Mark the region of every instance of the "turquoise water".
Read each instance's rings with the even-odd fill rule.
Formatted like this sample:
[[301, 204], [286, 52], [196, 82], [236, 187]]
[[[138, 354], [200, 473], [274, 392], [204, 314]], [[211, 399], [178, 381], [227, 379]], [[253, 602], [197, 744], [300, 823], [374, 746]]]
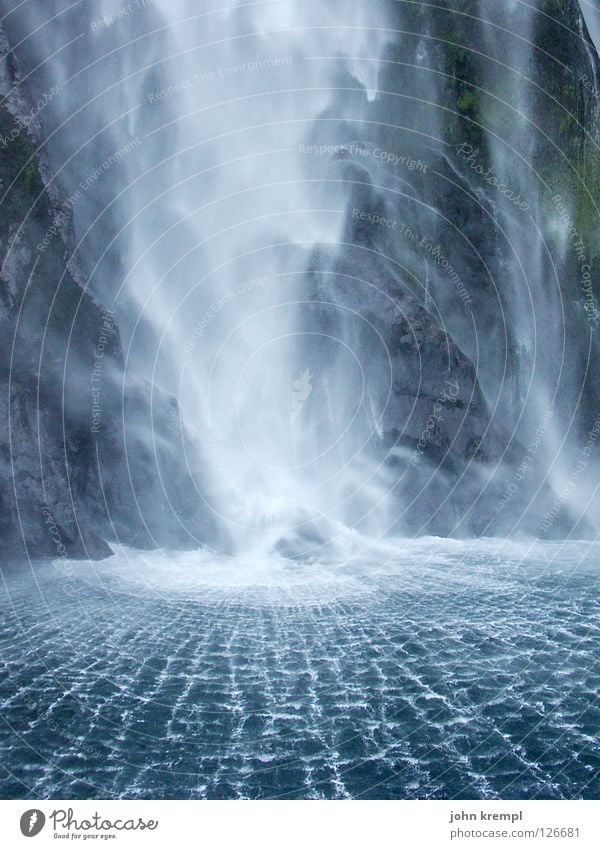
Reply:
[[600, 545], [430, 540], [391, 543], [347, 555], [338, 562], [232, 561], [201, 553], [172, 554], [118, 549], [117, 556], [99, 564], [61, 561], [16, 565], [3, 569], [0, 642], [0, 795], [5, 798], [600, 798], [600, 624], [598, 602]]

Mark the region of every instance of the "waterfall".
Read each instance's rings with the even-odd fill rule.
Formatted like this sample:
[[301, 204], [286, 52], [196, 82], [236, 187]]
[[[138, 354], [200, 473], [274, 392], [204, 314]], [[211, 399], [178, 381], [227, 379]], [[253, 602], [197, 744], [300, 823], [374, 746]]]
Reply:
[[[590, 365], [584, 340], [572, 338], [591, 326], [562, 279], [573, 275], [573, 245], [563, 226], [574, 199], [563, 189], [565, 212], [552, 205], [550, 185], [539, 166], [554, 140], [544, 131], [544, 112], [553, 104], [539, 82], [550, 57], [536, 44], [544, 16], [535, 4], [476, 2], [476, 14], [466, 16], [450, 2], [433, 7], [368, 0], [267, 0], [198, 5], [188, 0], [108, 0], [70, 5], [46, 2], [41, 26], [37, 3], [20, 4], [3, 19], [34, 93], [58, 89], [42, 116], [51, 166], [72, 207], [75, 235], [92, 292], [117, 315], [127, 372], [146, 378], [151, 400], [161, 390], [177, 398], [174, 433], [183, 425], [194, 438], [194, 456], [185, 455], [191, 488], [229, 535], [232, 551], [309, 552], [335, 538], [352, 545], [357, 528], [373, 537], [390, 532], [487, 532], [489, 521], [469, 519], [456, 531], [462, 512], [484, 497], [478, 515], [491, 509], [514, 474], [511, 466], [545, 422], [543, 444], [535, 451], [539, 485], [561, 490], [591, 423], [578, 407]], [[141, 435], [150, 447], [165, 436], [152, 430]], [[433, 514], [434, 524], [421, 526], [420, 513]], [[134, 415], [123, 427], [140, 432]], [[471, 468], [473, 457], [489, 465]]]
[[142, 177], [130, 203], [143, 214], [129, 229], [129, 271], [124, 284], [156, 329], [158, 378], [175, 387], [186, 422], [198, 435], [212, 473], [212, 492], [206, 503], [249, 548], [248, 536], [255, 528], [263, 541], [268, 527], [296, 523], [301, 508], [324, 509], [315, 499], [315, 458], [328, 448], [317, 440], [301, 449], [314, 377], [310, 372], [295, 325], [302, 300], [301, 282], [312, 248], [318, 243], [337, 243], [344, 213], [319, 192], [310, 175], [328, 109], [339, 103], [338, 87], [353, 102], [347, 116], [358, 122], [377, 90], [377, 59], [385, 43], [384, 17], [378, 9], [366, 19], [366, 6], [358, 3], [340, 26], [343, 4], [291, 3], [227, 4], [224, 9], [198, 14], [194, 3], [156, 3], [153, 11], [165, 21], [164, 50], [146, 74], [145, 97], [135, 121], [146, 139], [140, 154]]
[[[337, 245], [344, 225], [345, 205], [321, 190], [330, 157], [331, 127], [343, 124], [350, 139], [376, 97], [379, 61], [389, 40], [385, 4], [303, 1], [231, 2], [199, 7], [190, 0], [123, 3], [106, 0], [100, 4], [84, 4], [68, 16], [55, 4], [56, 18], [48, 12], [44, 38], [57, 54], [42, 82], [53, 76], [61, 92], [60, 106], [47, 118], [60, 181], [78, 195], [74, 218], [90, 275], [90, 286], [117, 311], [128, 367], [178, 397], [182, 418], [202, 447], [201, 464], [210, 481], [209, 489], [197, 493], [236, 537], [258, 529], [262, 539], [270, 525], [297, 525], [307, 508], [317, 517], [337, 499], [332, 483], [347, 455], [324, 458], [351, 421], [353, 410], [339, 412], [345, 369], [361, 369], [349, 340], [337, 339], [336, 366], [315, 376], [306, 348], [322, 335], [302, 327], [302, 280], [315, 245]], [[310, 405], [328, 405], [326, 434], [311, 423]]]

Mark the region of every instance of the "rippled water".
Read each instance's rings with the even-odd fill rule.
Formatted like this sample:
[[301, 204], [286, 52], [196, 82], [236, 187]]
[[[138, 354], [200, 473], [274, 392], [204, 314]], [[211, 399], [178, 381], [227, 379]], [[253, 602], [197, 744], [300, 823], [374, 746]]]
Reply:
[[600, 798], [600, 670], [598, 600], [600, 545], [441, 541], [430, 539], [379, 546], [343, 563], [243, 562], [192, 553], [171, 555], [119, 549], [116, 557], [99, 564], [58, 561], [4, 568], [2, 591], [1, 665], [0, 790], [1, 797], [106, 798], [275, 798]]

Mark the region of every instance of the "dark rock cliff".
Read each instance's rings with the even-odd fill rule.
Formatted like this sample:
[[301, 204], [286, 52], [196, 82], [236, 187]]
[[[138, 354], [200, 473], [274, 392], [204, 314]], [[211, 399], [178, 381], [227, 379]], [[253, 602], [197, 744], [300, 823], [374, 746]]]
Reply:
[[[197, 478], [192, 479], [183, 454], [191, 439], [182, 427], [175, 400], [157, 390], [151, 395], [149, 386], [124, 373], [119, 334], [113, 313], [95, 299], [88, 289], [75, 254], [70, 226], [72, 199], [62, 195], [51, 178], [38, 115], [43, 105], [32, 102], [12, 54], [2, 34], [0, 38], [0, 190], [2, 194], [0, 231], [0, 556], [62, 555], [99, 558], [111, 555], [110, 540], [146, 547], [166, 545], [188, 547], [211, 541], [213, 526], [201, 515]], [[136, 431], [123, 431], [123, 407], [136, 406]]]

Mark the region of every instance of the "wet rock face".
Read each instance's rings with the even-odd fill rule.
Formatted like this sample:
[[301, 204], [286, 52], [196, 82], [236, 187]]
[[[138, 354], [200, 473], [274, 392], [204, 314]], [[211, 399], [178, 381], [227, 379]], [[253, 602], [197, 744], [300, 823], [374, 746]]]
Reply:
[[100, 558], [111, 555], [111, 549], [90, 520], [90, 505], [86, 500], [95, 483], [92, 458], [83, 456], [81, 441], [77, 433], [70, 434], [63, 445], [59, 410], [38, 400], [35, 388], [13, 380], [10, 385], [3, 383], [0, 390], [4, 399], [10, 398], [9, 405], [3, 404], [0, 413], [0, 438], [5, 449], [0, 457], [1, 503], [0, 534], [2, 541], [1, 554], [8, 556], [19, 554]]
[[[89, 291], [72, 248], [70, 203], [53, 184], [41, 142], [40, 121], [28, 119], [36, 111], [0, 32], [0, 93], [5, 99], [0, 110], [0, 185], [4, 194], [0, 224], [0, 542], [0, 556], [67, 556], [101, 558], [111, 554], [109, 539], [146, 547], [162, 546], [189, 547], [211, 540], [212, 526], [202, 512], [203, 505], [196, 493], [199, 482], [198, 469], [189, 471], [184, 452], [197, 457], [198, 451], [182, 428], [173, 433], [172, 421], [180, 421], [175, 400], [124, 374], [122, 353], [116, 319]], [[136, 429], [122, 433], [123, 403], [136, 406]]]
[[[368, 231], [361, 227], [359, 245], [346, 245], [340, 256], [317, 250], [309, 278], [310, 296], [313, 301], [311, 324], [325, 335], [357, 342], [356, 332], [344, 325], [348, 317], [367, 328], [356, 347], [360, 350], [367, 407], [385, 411], [378, 422], [366, 421], [363, 428], [369, 433], [369, 449], [384, 468], [396, 505], [389, 532], [408, 535], [431, 534], [446, 536], [487, 535], [521, 532], [540, 537], [544, 515], [556, 497], [549, 486], [540, 481], [541, 470], [533, 462], [514, 486], [515, 474], [527, 450], [512, 433], [504, 429], [482, 394], [475, 367], [439, 321], [419, 304], [396, 270], [388, 267], [370, 239]], [[333, 351], [323, 347], [311, 369], [334, 360]], [[553, 532], [560, 535], [573, 527], [567, 516]], [[357, 396], [361, 390], [358, 384], [347, 391]], [[376, 214], [363, 199], [369, 214]], [[380, 380], [388, 372], [389, 382]]]
[[[0, 88], [4, 99], [0, 114], [0, 183], [4, 193], [0, 223], [0, 275], [2, 282], [0, 302], [0, 436], [3, 448], [0, 458], [0, 552], [7, 555], [17, 552], [35, 555], [70, 553], [96, 557], [110, 555], [110, 548], [91, 526], [88, 516], [78, 516], [77, 503], [88, 488], [92, 488], [93, 467], [81, 449], [85, 417], [73, 416], [71, 406], [73, 399], [63, 395], [63, 379], [75, 379], [74, 362], [86, 361], [93, 346], [90, 342], [102, 327], [104, 310], [81, 286], [75, 264], [70, 262], [63, 234], [69, 222], [68, 215], [60, 216], [61, 226], [56, 226], [62, 202], [56, 189], [46, 191], [42, 172], [48, 175], [46, 158], [36, 150], [42, 134], [38, 119], [33, 118], [35, 106], [21, 82], [16, 65], [2, 36], [1, 41]], [[113, 361], [119, 354], [118, 335], [113, 325], [110, 332]], [[78, 383], [79, 397], [86, 390]]]

